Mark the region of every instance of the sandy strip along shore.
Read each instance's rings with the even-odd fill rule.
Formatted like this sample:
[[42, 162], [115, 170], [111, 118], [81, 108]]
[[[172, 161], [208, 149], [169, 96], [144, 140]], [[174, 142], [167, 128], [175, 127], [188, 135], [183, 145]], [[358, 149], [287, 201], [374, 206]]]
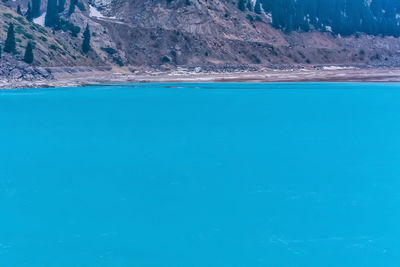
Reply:
[[55, 72], [50, 79], [46, 79], [30, 81], [26, 81], [22, 79], [14, 80], [9, 80], [0, 77], [0, 89], [27, 88], [68, 87], [73, 87], [84, 86], [88, 84], [107, 83], [135, 83], [146, 82], [150, 83], [167, 82], [269, 82], [368, 82], [400, 82], [400, 68], [357, 68], [325, 67], [317, 69], [290, 69], [282, 70], [270, 69], [254, 72], [248, 72], [244, 71], [238, 72], [221, 73], [209, 72], [192, 72], [180, 70], [165, 72], [153, 72], [155, 71], [142, 72], [138, 71], [134, 73], [126, 69], [114, 69], [110, 71], [100, 71], [96, 70], [84, 72], [67, 73], [61, 72]]

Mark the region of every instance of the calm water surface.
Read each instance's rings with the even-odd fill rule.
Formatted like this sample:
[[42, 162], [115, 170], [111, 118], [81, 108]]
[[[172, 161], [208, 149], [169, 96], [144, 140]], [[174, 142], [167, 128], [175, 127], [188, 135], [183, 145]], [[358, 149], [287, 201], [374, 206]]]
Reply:
[[400, 266], [400, 84], [372, 84], [306, 83], [302, 84], [151, 84], [58, 89], [0, 90], [0, 267], [89, 267], [174, 266], [361, 267]]

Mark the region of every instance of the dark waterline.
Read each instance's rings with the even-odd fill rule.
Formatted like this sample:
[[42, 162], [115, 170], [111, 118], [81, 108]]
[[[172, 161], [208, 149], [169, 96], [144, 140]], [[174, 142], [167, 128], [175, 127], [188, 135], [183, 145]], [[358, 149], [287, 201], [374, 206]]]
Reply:
[[400, 84], [344, 83], [197, 84], [141, 84], [72, 88], [15, 90], [0, 91], [0, 251], [0, 266], [82, 267], [95, 266], [224, 266], [339, 267], [400, 266], [400, 215], [398, 211], [400, 200]]

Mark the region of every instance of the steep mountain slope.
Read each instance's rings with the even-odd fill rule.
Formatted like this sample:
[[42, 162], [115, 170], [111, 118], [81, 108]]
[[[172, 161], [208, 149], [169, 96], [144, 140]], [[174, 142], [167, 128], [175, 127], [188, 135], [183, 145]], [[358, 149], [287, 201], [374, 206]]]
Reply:
[[237, 2], [225, 0], [176, 0], [172, 1], [160, 0], [114, 0], [98, 4], [107, 15], [119, 18], [122, 23], [110, 23], [105, 22], [120, 50], [126, 51], [129, 62], [133, 64], [160, 64], [170, 61], [175, 64], [182, 65], [236, 64], [324, 64], [328, 63], [341, 64], [378, 64], [382, 62], [397, 64], [398, 60], [397, 52], [400, 48], [398, 40], [392, 37], [385, 38], [368, 36], [364, 34], [343, 38], [327, 32], [314, 31], [310, 32], [292, 32], [288, 33], [272, 27], [270, 15], [264, 14], [257, 14], [248, 10], [242, 11], [238, 9]]
[[[83, 29], [88, 23], [92, 30], [92, 53], [86, 56], [79, 51], [82, 38], [82, 30], [76, 38], [67, 32], [57, 31], [54, 35], [47, 29], [47, 33], [65, 46], [63, 57], [50, 62], [40, 59], [36, 64], [45, 65], [104, 65], [108, 64], [119, 65], [148, 66], [166, 65], [170, 67], [177, 66], [223, 66], [301, 64], [341, 64], [400, 65], [400, 40], [390, 36], [385, 37], [373, 36], [360, 33], [343, 37], [325, 30], [295, 31], [283, 31], [272, 25], [271, 15], [266, 8], [257, 14], [254, 10], [258, 0], [248, 3], [245, 10], [238, 9], [238, 2], [225, 0], [80, 0], [81, 8], [76, 10], [71, 16], [61, 15], [71, 23]], [[28, 0], [17, 0], [8, 4], [14, 8], [19, 4], [26, 10]], [[44, 55], [46, 50], [52, 52], [48, 45], [36, 52]], [[45, 12], [46, 0], [42, 0], [42, 12]], [[70, 2], [66, 0], [67, 8]], [[310, 29], [313, 25], [310, 20]]]
[[[46, 28], [34, 23], [28, 21], [23, 17], [19, 15], [12, 10], [0, 3], [0, 40], [5, 40], [8, 27], [10, 23], [13, 23], [15, 27], [17, 50], [18, 54], [14, 57], [17, 59], [21, 59], [27, 43], [29, 41], [33, 42], [35, 47], [35, 65], [48, 66], [73, 66], [77, 65], [88, 66], [94, 66], [102, 63], [96, 58], [91, 58], [84, 55], [79, 51], [79, 42], [73, 40], [59, 32], [54, 32], [50, 29]], [[13, 58], [3, 53], [3, 61], [9, 61]]]

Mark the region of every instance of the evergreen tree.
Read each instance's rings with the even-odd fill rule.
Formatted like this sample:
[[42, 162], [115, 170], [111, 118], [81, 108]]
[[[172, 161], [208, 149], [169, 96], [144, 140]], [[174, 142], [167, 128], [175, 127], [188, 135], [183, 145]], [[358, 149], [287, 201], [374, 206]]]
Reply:
[[260, 2], [262, 6], [262, 7], [266, 12], [270, 12], [272, 11], [272, 7], [278, 4], [277, 1], [278, 0], [260, 0]]
[[297, 1], [296, 4], [296, 10], [294, 20], [294, 28], [297, 30], [301, 30], [306, 32], [309, 31], [309, 23], [307, 15], [305, 11], [306, 8], [305, 3], [306, 5], [305, 1]]
[[65, 6], [66, 0], [59, 0], [58, 3], [58, 11], [59, 13], [64, 12], [65, 8]]
[[253, 7], [251, 1], [249, 0], [247, 2], [247, 8], [249, 11], [253, 11]]
[[41, 15], [41, 0], [32, 0], [32, 17], [35, 18], [40, 17]]
[[373, 35], [377, 33], [374, 21], [374, 17], [372, 13], [372, 10], [368, 8], [363, 8], [363, 11], [361, 15], [362, 19], [361, 24], [361, 31], [371, 35]]
[[372, 0], [370, 6], [372, 12], [375, 17], [381, 17], [382, 15], [383, 5], [382, 1], [376, 0]]
[[77, 0], [70, 0], [70, 3], [68, 13], [69, 16], [73, 14], [75, 11], [76, 3], [77, 5]]
[[[322, 9], [319, 8], [321, 4], [322, 6], [322, 0], [318, 0], [320, 1], [303, 1], [304, 12], [307, 13], [310, 23], [315, 25], [316, 27], [320, 22], [321, 24], [322, 19], [317, 21], [318, 13], [319, 12], [323, 12], [319, 15], [321, 16], [325, 19], [324, 13], [327, 9], [330, 3], [334, 2], [334, 0], [329, 1], [323, 0], [324, 2], [324, 8]], [[332, 11], [332, 9], [329, 10]]]
[[24, 56], [24, 61], [29, 64], [33, 63], [34, 57], [33, 50], [33, 46], [32, 42], [29, 41], [26, 48]]
[[8, 53], [16, 53], [16, 43], [15, 36], [14, 25], [11, 23], [9, 26], [7, 33], [7, 37], [5, 43], [4, 51]]
[[274, 27], [283, 29], [284, 30], [288, 32], [293, 30], [293, 29], [297, 28], [295, 24], [294, 26], [295, 10], [296, 12], [295, 5], [295, 1], [293, 0], [282, 0], [278, 2], [278, 0], [274, 0], [272, 3], [271, 10], [272, 16], [272, 20]]
[[343, 15], [340, 9], [335, 6], [335, 11], [333, 12], [332, 21], [331, 28], [332, 26], [332, 31], [336, 34], [340, 34], [342, 31], [342, 25], [344, 18], [343, 20]]
[[22, 13], [20, 5], [18, 5], [17, 8], [17, 13], [22, 16]]
[[58, 9], [58, 5], [57, 0], [48, 0], [46, 16], [45, 17], [45, 25], [48, 27], [57, 28], [59, 25], [60, 19], [59, 21]]
[[238, 8], [242, 11], [246, 10], [245, 9], [245, 0], [239, 0], [238, 4]]
[[354, 34], [360, 32], [377, 35], [377, 34], [399, 36], [400, 34], [400, 22], [398, 15], [400, 12], [400, 1], [386, 0], [257, 0], [253, 11], [261, 14], [261, 6], [267, 13], [271, 13], [273, 26], [286, 31], [298, 30], [309, 31], [311, 25], [314, 28], [324, 30], [329, 26], [335, 34], [348, 35]]
[[83, 36], [84, 40], [83, 38], [82, 49], [83, 53], [88, 53], [90, 51], [91, 47], [90, 43], [91, 37], [90, 29], [88, 24], [85, 31], [84, 30]]
[[32, 4], [28, 3], [28, 8], [26, 13], [25, 16], [28, 21], [32, 21], [33, 19], [33, 17], [31, 5]]
[[256, 14], [260, 14], [262, 13], [261, 8], [261, 4], [260, 0], [256, 0], [255, 7], [254, 6], [254, 11]]

